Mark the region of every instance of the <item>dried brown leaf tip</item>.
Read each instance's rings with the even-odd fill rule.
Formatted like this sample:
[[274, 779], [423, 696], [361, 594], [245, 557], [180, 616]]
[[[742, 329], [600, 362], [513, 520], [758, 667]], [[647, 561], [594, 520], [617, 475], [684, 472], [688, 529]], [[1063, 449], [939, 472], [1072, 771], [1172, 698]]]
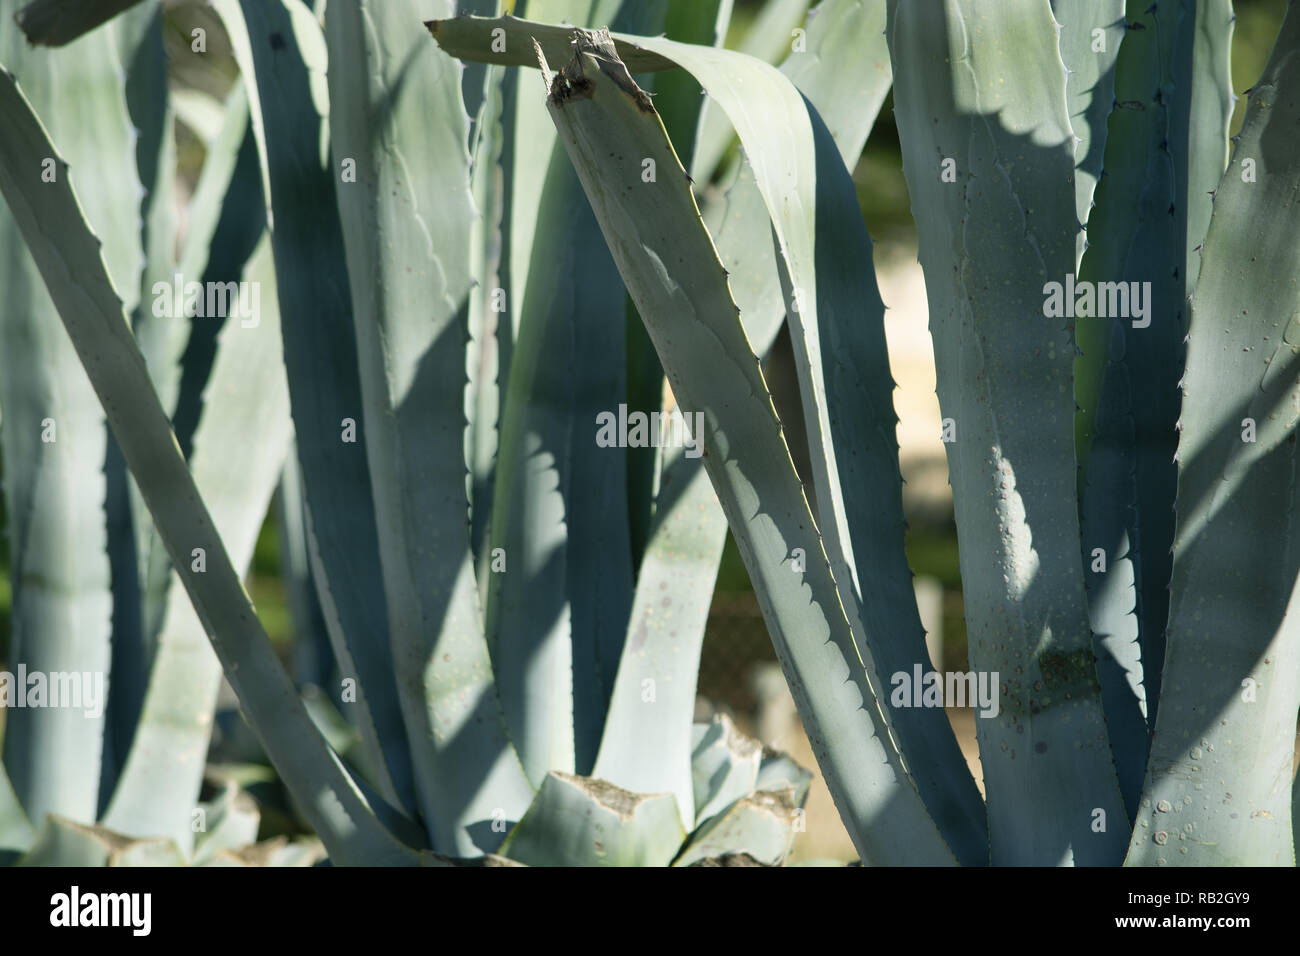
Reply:
[[636, 84], [626, 66], [618, 55], [612, 36], [606, 28], [593, 31], [575, 30], [571, 39], [574, 55], [570, 63], [559, 72], [550, 86], [552, 100], [558, 105], [571, 100], [590, 97], [593, 92], [592, 82], [585, 75], [584, 58], [589, 58], [600, 71], [633, 99], [641, 111], [653, 114], [655, 110], [649, 95]]
[[[547, 81], [551, 101], [558, 106], [574, 100], [591, 98], [594, 92], [593, 84], [584, 74], [581, 52], [575, 49], [575, 56], [567, 66], [561, 68], [554, 78]], [[549, 75], [539, 45], [537, 51], [540, 57], [544, 79]]]

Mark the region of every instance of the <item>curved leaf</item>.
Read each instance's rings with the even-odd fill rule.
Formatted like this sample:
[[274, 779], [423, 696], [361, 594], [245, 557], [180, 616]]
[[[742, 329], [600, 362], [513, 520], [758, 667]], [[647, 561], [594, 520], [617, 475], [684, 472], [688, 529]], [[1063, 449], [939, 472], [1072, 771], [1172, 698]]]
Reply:
[[416, 803], [390, 641], [371, 475], [363, 446], [378, 410], [367, 409], [357, 365], [356, 336], [342, 231], [335, 202], [335, 176], [322, 152], [327, 95], [325, 39], [311, 12], [301, 2], [216, 0], [213, 7], [225, 24], [250, 97], [251, 124], [258, 146], [275, 264], [292, 413], [306, 499], [321, 559], [320, 588], [329, 590], [327, 619], [339, 660], [356, 680], [359, 717], [386, 800], [409, 811]]
[[[41, 273], [22, 245], [22, 222], [0, 213], [0, 284], [6, 299], [0, 313], [0, 405], [4, 410], [2, 438], [13, 600], [10, 664], [23, 663], [29, 672], [99, 675], [105, 687], [112, 660], [111, 633], [114, 610], [114, 570], [109, 553], [108, 499], [120, 506], [127, 491], [120, 483], [111, 489], [105, 474], [110, 449], [104, 415], [41, 280]], [[106, 267], [133, 309], [138, 300], [142, 264], [140, 202], [133, 126], [127, 107], [119, 23], [60, 50], [29, 47], [21, 33], [9, 27], [17, 0], [0, 0], [0, 60], [21, 77], [74, 165], [75, 173], [58, 168], [53, 145], [18, 154], [19, 132], [6, 130], [3, 144], [12, 163], [20, 163], [34, 193], [66, 188], [65, 176], [71, 175], [84, 187], [86, 218], [108, 242], [103, 251]], [[51, 812], [89, 824], [97, 817], [108, 710], [101, 706], [96, 716], [71, 706], [10, 709], [4, 743], [4, 760], [13, 787], [30, 817], [38, 822]], [[132, 535], [116, 508], [113, 535]], [[102, 180], [116, 184], [112, 189], [96, 188]]]
[[[1293, 134], [1300, 120], [1300, 4], [1292, 0], [1268, 66], [1252, 92], [1230, 167], [1218, 186], [1191, 313], [1178, 449], [1178, 504], [1173, 585], [1164, 679], [1169, 690], [1156, 714], [1150, 762], [1127, 864], [1294, 866], [1291, 796], [1296, 716], [1300, 706], [1300, 612], [1300, 541], [1296, 533], [1300, 360], [1300, 237], [1294, 223], [1300, 208], [1300, 156]], [[1243, 172], [1247, 159], [1254, 161], [1254, 175]]]
[[[767, 63], [777, 63], [795, 48], [795, 31], [804, 22], [811, 0], [771, 0], [762, 6], [740, 45], [740, 52]], [[696, 147], [688, 164], [692, 177], [701, 182], [707, 182], [719, 165], [735, 137], [733, 122], [717, 104], [706, 103], [701, 111]]]
[[[476, 215], [470, 190], [466, 121], [455, 60], [427, 49], [427, 40], [409, 27], [421, 16], [451, 12], [446, 0], [337, 0], [328, 7], [327, 36], [333, 62], [355, 65], [367, 82], [344, 70], [330, 71], [330, 128], [335, 156], [356, 162], [355, 183], [345, 177], [337, 191], [350, 276], [362, 390], [367, 410], [366, 441], [397, 682], [424, 814], [436, 850], [469, 855], [487, 839], [494, 810], [518, 820], [533, 796], [505, 733], [480, 613], [468, 532], [464, 440], [467, 311], [471, 284], [469, 230]], [[387, 741], [390, 729], [380, 725], [379, 743]], [[321, 513], [312, 509], [319, 538]]]
[[1113, 865], [1122, 855], [1124, 809], [1106, 736], [1079, 552], [1079, 525], [1073, 445], [1072, 336], [1065, 319], [1046, 317], [1044, 282], [1063, 281], [1076, 262], [1074, 146], [1055, 22], [1042, 0], [889, 2], [889, 40], [895, 75], [895, 110], [925, 275], [941, 407], [957, 431], [946, 447], [956, 512], [971, 668], [1000, 679], [999, 713], [976, 721], [989, 818], [992, 864]]
[[[100, 253], [100, 242], [88, 227], [67, 176], [68, 170], [11, 74], [0, 69], [0, 123], [9, 133], [0, 143], [0, 190], [14, 215], [118, 441], [192, 601], [248, 717], [307, 818], [340, 863], [415, 863], [419, 857], [380, 826], [361, 794], [312, 726], [258, 619], [189, 472], [153, 388]], [[41, 166], [31, 163], [30, 156], [52, 156], [57, 174], [55, 183], [41, 183]], [[196, 548], [207, 558], [202, 572], [193, 563]], [[46, 223], [59, 223], [57, 231], [47, 231]]]
[[[258, 320], [228, 316], [220, 332], [216, 358], [204, 394], [206, 410], [195, 432], [189, 467], [238, 573], [245, 574], [292, 437], [269, 242], [264, 240], [241, 277], [257, 292]], [[179, 580], [171, 581], [155, 658], [135, 735], [103, 823], [128, 836], [169, 836], [187, 854], [194, 838], [190, 820], [201, 783], [221, 676], [221, 665], [209, 646], [200, 620]], [[243, 455], [231, 455], [233, 448], [242, 448]]]
[[[681, 406], [704, 416], [693, 439], [704, 442], [705, 461], [760, 597], [768, 625], [816, 751], [826, 754], [826, 775], [856, 841], [888, 858], [937, 863], [952, 860], [897, 756], [845, 617], [827, 559], [789, 456], [757, 361], [745, 337], [716, 252], [699, 218], [685, 175], [644, 92], [632, 83], [607, 37], [579, 33], [580, 56], [555, 83], [548, 104], [629, 289], [648, 328]], [[636, 189], [634, 172], [648, 156], [661, 172], [653, 189]], [[648, 46], [682, 55], [670, 41], [643, 40]], [[807, 572], [793, 574], [789, 562], [807, 554]], [[878, 815], [897, 818], [894, 824], [866, 827]], [[693, 48], [702, 57], [716, 56], [716, 51]]]

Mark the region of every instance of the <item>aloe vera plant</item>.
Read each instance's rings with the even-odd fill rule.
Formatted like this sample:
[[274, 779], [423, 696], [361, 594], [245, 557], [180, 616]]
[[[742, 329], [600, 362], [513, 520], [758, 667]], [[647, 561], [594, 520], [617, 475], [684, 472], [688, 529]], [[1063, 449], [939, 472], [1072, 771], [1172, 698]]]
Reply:
[[[43, 335], [49, 385], [25, 380], [26, 362], [2, 365], [8, 513], [49, 466], [87, 484], [92, 514], [25, 507], [46, 522], [21, 538], [36, 560], [81, 526], [102, 528], [74, 606], [16, 613], [15, 634], [58, 630], [59, 613], [91, 620], [41, 647], [88, 655], [142, 689], [91, 735], [10, 727], [0, 783], [0, 841], [31, 859], [107, 864], [305, 858], [237, 850], [256, 837], [245, 804], [230, 790], [213, 807], [221, 845], [186, 839], [219, 668], [333, 863], [436, 864], [473, 857], [545, 865], [690, 865], [734, 854], [780, 864], [802, 819], [810, 775], [721, 722], [692, 726], [695, 674], [724, 536], [731, 529], [822, 772], [864, 864], [1295, 865], [1292, 749], [1300, 700], [1300, 637], [1287, 622], [1298, 568], [1291, 546], [1300, 240], [1287, 221], [1300, 195], [1300, 161], [1286, 143], [1300, 115], [1300, 11], [1293, 0], [1230, 156], [1226, 0], [1150, 5], [1108, 0], [834, 0], [772, 3], [746, 53], [722, 48], [727, 0], [532, 0], [512, 5], [444, 0], [214, 0], [243, 79], [210, 152], [195, 209], [260, 190], [256, 235], [231, 238], [211, 222], [191, 233], [230, 274], [256, 275], [277, 316], [265, 347], [228, 319], [206, 377], [184, 374], [185, 325], [144, 314], [145, 290], [171, 271], [165, 209], [98, 211], [61, 155], [60, 106], [24, 75], [73, 50], [5, 49], [0, 87], [0, 188], [13, 214], [1, 249], [31, 302], [5, 321], [6, 335]], [[977, 790], [941, 706], [919, 706], [892, 685], [936, 686], [906, 561], [900, 473], [882, 303], [850, 172], [891, 86], [927, 290], [959, 539], [972, 672], [998, 678], [977, 729], [985, 791]], [[346, 761], [320, 736], [238, 581], [288, 446], [291, 421], [302, 493], [303, 545], [343, 682], [334, 702], [355, 727], [359, 751]], [[762, 371], [783, 322], [793, 345], [810, 456], [810, 504]], [[78, 385], [75, 454], [109, 462], [106, 483], [77, 457], [47, 465], [29, 449], [50, 388]], [[104, 43], [159, 12], [146, 6], [105, 23], [86, 10], [54, 30], [40, 0], [22, 22], [42, 42]], [[113, 92], [120, 142], [169, 110], [156, 78]], [[235, 427], [259, 438], [260, 494], [223, 484]], [[162, 134], [115, 159], [147, 186], [175, 173]], [[73, 758], [36, 747], [46, 738], [122, 761], [64, 783]], [[637, 443], [631, 421], [673, 414], [687, 423], [678, 443]], [[217, 401], [224, 369], [245, 374], [267, 368], [253, 403]], [[171, 745], [190, 762], [166, 779], [155, 762]], [[200, 275], [202, 249], [185, 247], [175, 268]], [[136, 637], [136, 654], [118, 655], [118, 628]], [[199, 621], [216, 655], [198, 654]]]

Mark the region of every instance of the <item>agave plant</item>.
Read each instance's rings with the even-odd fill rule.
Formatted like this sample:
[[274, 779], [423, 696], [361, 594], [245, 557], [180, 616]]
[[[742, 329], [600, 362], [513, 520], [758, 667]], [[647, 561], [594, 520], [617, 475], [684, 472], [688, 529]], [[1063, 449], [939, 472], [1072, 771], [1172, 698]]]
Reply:
[[[313, 572], [344, 680], [338, 703], [360, 729], [367, 773], [340, 762], [312, 723], [241, 589], [226, 526], [171, 433], [166, 364], [148, 362], [151, 338], [114, 281], [48, 133], [8, 72], [0, 83], [0, 186], [219, 663], [280, 774], [335, 863], [414, 863], [497, 854], [525, 863], [685, 863], [743, 852], [764, 863], [783, 860], [808, 778], [785, 758], [766, 758], [724, 724], [691, 729], [702, 626], [726, 528], [732, 530], [821, 770], [865, 864], [1294, 864], [1292, 744], [1300, 701], [1300, 639], [1286, 614], [1298, 571], [1287, 531], [1268, 519], [1292, 511], [1300, 238], [1286, 221], [1300, 194], [1300, 160], [1286, 144], [1300, 113], [1300, 14], [1293, 0], [1229, 161], [1228, 0], [1124, 6], [1120, 0], [827, 0], [800, 26], [803, 4], [772, 3], [748, 54], [719, 48], [728, 2], [532, 0], [507, 17], [492, 3], [331, 1], [320, 17], [301, 0], [215, 0], [244, 79], [266, 215]], [[891, 84], [927, 288], [960, 545], [972, 672], [997, 676], [997, 703], [977, 722], [985, 795], [976, 789], [942, 710], [888, 692], [900, 675], [935, 687], [908, 569], [882, 304], [850, 173]], [[809, 505], [763, 376], [762, 361], [784, 319], [794, 346], [817, 510]], [[592, 433], [617, 408], [684, 411], [692, 442], [672, 450], [606, 448]], [[0, 832], [27, 832], [17, 801], [0, 796]], [[32, 13], [24, 26], [61, 34]]]
[[[73, 241], [90, 241], [87, 223], [128, 252], [153, 239], [159, 261], [147, 263], [130, 324], [204, 502], [216, 497], [210, 519], [235, 559], [227, 569], [214, 537], [188, 541], [176, 565], [179, 576], [224, 574], [228, 610], [233, 570], [244, 568], [293, 428], [306, 525], [303, 538], [343, 675], [333, 705], [353, 719], [361, 739], [343, 772], [317, 732], [339, 743], [315, 702], [306, 717], [264, 642], [254, 652], [275, 702], [243, 707], [282, 773], [285, 754], [307, 767], [289, 787], [338, 862], [415, 858], [414, 848], [467, 857], [494, 850], [535, 801], [511, 854], [534, 863], [543, 845], [560, 861], [687, 862], [736, 850], [768, 864], [782, 860], [801, 821], [807, 773], [722, 724], [693, 726], [695, 671], [726, 526], [692, 447], [602, 448], [573, 425], [626, 403], [634, 416], [663, 410], [662, 376], [643, 337], [626, 363], [575, 382], [569, 367], [596, 331], [621, 353], [625, 329], [609, 327], [603, 308], [626, 309], [626, 295], [589, 212], [575, 224], [590, 234], [584, 255], [604, 255], [605, 291], [579, 311], [587, 334], [573, 339], [569, 304], [592, 264], [573, 259], [568, 276], [550, 269], [508, 296], [471, 282], [469, 268], [501, 245], [501, 223], [477, 220], [470, 191], [468, 146], [483, 154], [473, 192], [486, 207], [501, 153], [503, 71], [478, 77], [494, 91], [481, 133], [458, 130], [465, 157], [449, 148], [464, 112], [459, 67], [430, 48], [419, 19], [452, 11], [438, 4], [385, 10], [383, 40], [354, 49], [365, 8], [336, 5], [329, 35], [339, 61], [384, 62], [388, 42], [427, 58], [414, 81], [399, 62], [391, 67], [409, 90], [392, 110], [379, 97], [347, 99], [355, 80], [340, 78], [331, 116], [322, 106], [326, 33], [302, 4], [218, 5], [244, 78], [225, 105], [189, 215], [185, 250], [236, 263], [233, 273], [165, 257], [175, 228], [157, 215], [119, 229], [90, 210], [69, 211], [78, 163], [43, 182], [66, 208], [14, 210], [73, 225]], [[172, 710], [146, 711], [134, 746], [161, 769], [182, 754], [188, 762], [159, 789], [131, 792], [132, 817], [98, 805], [49, 807], [34, 799], [30, 777], [58, 782], [69, 755], [40, 749], [33, 772], [17, 764], [4, 810], [14, 832], [6, 847], [48, 863], [76, 832], [92, 842], [167, 839], [166, 859], [206, 859], [191, 837], [221, 662], [200, 648], [197, 617], [182, 638], [166, 636], [137, 666]], [[152, 18], [148, 54], [161, 69], [158, 6], [102, 25], [102, 7], [33, 4], [19, 20], [36, 41], [65, 42], [97, 27], [64, 51], [16, 46], [6, 57], [44, 113], [67, 112], [25, 74], [72, 61], [97, 68], [105, 100], [120, 111], [146, 84], [116, 84], [110, 37], [144, 16]], [[555, 839], [553, 813], [585, 800], [600, 814], [617, 786], [660, 794], [625, 850], [611, 833], [600, 850]], [[541, 216], [530, 228], [570, 230], [571, 207], [586, 208], [566, 160], [553, 173], [509, 189], [513, 207]], [[191, 314], [190, 280], [206, 290], [239, 270], [255, 246], [260, 272], [243, 271], [265, 308], [258, 322]], [[382, 819], [354, 852], [339, 847], [311, 795], [322, 777], [337, 787], [348, 810]], [[157, 176], [156, 196], [169, 196], [176, 169], [167, 134], [132, 152], [128, 114], [121, 139], [122, 177]], [[391, 154], [416, 147], [452, 157], [390, 207]], [[430, 96], [456, 111], [425, 145], [383, 142], [415, 129]], [[13, 90], [16, 119], [12, 149], [58, 155]], [[265, 441], [265, 480], [241, 486], [240, 433]], [[429, 260], [420, 208], [447, 216], [440, 264]], [[48, 331], [58, 306], [34, 285], [22, 321]], [[534, 654], [575, 676], [563, 693], [525, 668]], [[66, 527], [104, 520], [103, 491], [88, 483], [84, 513], [63, 518]], [[38, 626], [16, 613], [14, 659], [28, 665]], [[726, 19], [688, 13], [677, 28], [711, 41]], [[100, 637], [118, 647], [118, 621], [138, 598], [116, 596]], [[15, 237], [4, 248], [27, 277], [42, 265]], [[187, 107], [155, 78], [147, 91], [158, 110]], [[320, 162], [320, 139], [327, 117], [336, 125], [333, 170]], [[169, 537], [143, 519], [136, 499], [136, 521], [165, 580], [155, 541]], [[39, 423], [51, 402], [17, 378], [33, 417]], [[528, 445], [562, 443], [556, 465], [540, 468]], [[91, 129], [71, 143], [86, 151], [118, 148]], [[395, 244], [402, 256], [378, 255], [390, 227], [415, 231]], [[491, 673], [487, 635], [514, 648]], [[102, 792], [123, 788], [108, 765], [91, 775]], [[426, 304], [434, 274], [447, 281], [432, 316]], [[464, 187], [456, 206], [443, 209], [446, 184]], [[109, 563], [125, 546], [113, 540], [94, 555]], [[149, 381], [135, 377], [136, 401], [148, 404]], [[83, 378], [89, 418], [102, 413]], [[24, 435], [23, 420], [7, 416], [7, 434]], [[550, 258], [551, 244], [538, 240], [537, 262]], [[33, 735], [13, 725], [11, 747]], [[599, 770], [600, 787], [573, 776]], [[148, 736], [152, 716], [170, 736]], [[386, 826], [407, 842], [374, 836]], [[224, 233], [203, 219], [221, 212]], [[19, 574], [17, 593], [37, 587]], [[200, 412], [200, 437], [186, 437]], [[30, 350], [7, 353], [30, 365]], [[512, 490], [494, 502], [493, 485]], [[264, 366], [275, 381], [252, 378]], [[240, 381], [248, 398], [231, 400]]]
[[[0, 275], [7, 294], [0, 329], [0, 400], [14, 600], [7, 686], [4, 762], [0, 777], [0, 853], [30, 851], [28, 859], [107, 859], [113, 835], [150, 838], [145, 847], [155, 858], [200, 860], [254, 842], [258, 817], [235, 790], [208, 807], [199, 803], [207, 745], [221, 674], [198, 619], [170, 564], [34, 262], [24, 251], [15, 218], [0, 221]], [[177, 244], [172, 201], [175, 172], [174, 108], [167, 95], [161, 9], [133, 10], [63, 50], [31, 48], [16, 29], [5, 29], [0, 60], [20, 75], [70, 160], [97, 190], [82, 191], [82, 212], [106, 239], [102, 266], [121, 295], [151, 378], [236, 567], [245, 570], [292, 437], [269, 250], [261, 243], [255, 154], [245, 140], [247, 101], [237, 94], [208, 146], [208, 159], [192, 200], [183, 242]], [[179, 274], [221, 285], [244, 278], [269, 292], [258, 324], [187, 318], [153, 288]], [[21, 707], [29, 689], [21, 671], [108, 681], [97, 707]], [[67, 168], [49, 148], [21, 160], [51, 192], [67, 189]], [[0, 17], [10, 24], [18, 5], [5, 0]], [[6, 149], [19, 147], [6, 117]], [[201, 568], [205, 557], [198, 551], [184, 561]]]

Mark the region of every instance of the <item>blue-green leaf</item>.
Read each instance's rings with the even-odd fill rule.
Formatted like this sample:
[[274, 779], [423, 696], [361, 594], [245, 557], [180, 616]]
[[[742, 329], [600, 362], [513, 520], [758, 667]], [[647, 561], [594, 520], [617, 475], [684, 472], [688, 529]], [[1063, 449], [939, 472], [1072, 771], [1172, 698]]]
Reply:
[[285, 359], [296, 438], [312, 532], [320, 547], [323, 597], [338, 659], [356, 681], [357, 704], [382, 731], [368, 737], [384, 746], [375, 767], [384, 773], [381, 790], [388, 801], [408, 811], [416, 804], [391, 649], [371, 479], [364, 444], [375, 413], [366, 408], [358, 367], [349, 279], [335, 194], [336, 176], [322, 150], [327, 111], [326, 46], [319, 24], [299, 0], [264, 2], [220, 0], [212, 5], [225, 24], [250, 97], [252, 127], [258, 144], [278, 285]]
[[[0, 122], [10, 133], [0, 144], [0, 188], [55, 304], [184, 584], [247, 715], [308, 820], [341, 864], [416, 863], [419, 854], [399, 843], [377, 820], [364, 797], [315, 731], [256, 616], [177, 445], [126, 320], [126, 312], [105, 267], [99, 239], [90, 230], [67, 176], [68, 170], [11, 74], [0, 70]], [[41, 183], [41, 167], [30, 162], [32, 156], [50, 156], [56, 176], [52, 182]]]
[[16, 796], [3, 765], [0, 763], [0, 852], [9, 851], [25, 851], [31, 844], [35, 836], [35, 832]]
[[[106, 509], [108, 436], [102, 411], [20, 234], [20, 224], [6, 211], [0, 214], [0, 286], [6, 293], [0, 312], [0, 400], [13, 603], [9, 663], [46, 676], [72, 673], [108, 688], [113, 598]], [[8, 27], [0, 37], [0, 60], [20, 77], [73, 165], [71, 173], [59, 166], [52, 147], [12, 157], [37, 193], [67, 187], [60, 178], [71, 174], [81, 186], [91, 227], [108, 242], [103, 251], [108, 270], [132, 307], [137, 302], [141, 267], [139, 185], [117, 22], [60, 50], [29, 47], [21, 33]], [[9, 710], [3, 756], [15, 792], [31, 818], [39, 823], [50, 812], [88, 823], [97, 817], [106, 709], [101, 698], [96, 713], [63, 705]], [[0, 21], [9, 25], [19, 4], [14, 0], [0, 0]], [[6, 129], [3, 146], [16, 149], [19, 133]]]
[[[693, 439], [703, 441], [705, 461], [752, 578], [773, 640], [816, 750], [827, 756], [823, 766], [855, 840], [886, 858], [936, 863], [952, 861], [897, 754], [842, 607], [831, 569], [792, 464], [758, 363], [741, 326], [716, 253], [700, 221], [686, 177], [644, 92], [631, 83], [608, 35], [579, 33], [575, 60], [555, 82], [548, 105], [632, 295], [647, 326], [681, 407], [702, 414]], [[642, 37], [636, 42], [684, 62], [709, 85], [724, 76], [720, 63], [746, 73], [746, 91], [782, 115], [781, 125], [810, 123], [805, 103], [776, 70], [739, 55]], [[660, 173], [652, 190], [630, 186], [643, 157], [653, 158]], [[796, 151], [810, 149], [811, 130], [797, 125], [790, 139]], [[867, 828], [881, 814], [896, 815], [894, 824]], [[777, 169], [774, 156], [766, 155], [763, 176]], [[584, 96], [565, 93], [578, 76]], [[811, 175], [798, 181], [811, 188]]]
[[[256, 292], [257, 316], [230, 315], [219, 333], [216, 358], [203, 394], [204, 412], [195, 433], [188, 465], [238, 573], [245, 574], [292, 436], [281, 346], [275, 279], [268, 241], [264, 241], [242, 274], [242, 281]], [[194, 838], [190, 820], [200, 788], [221, 675], [220, 663], [209, 645], [200, 620], [178, 578], [169, 587], [149, 683], [132, 743], [103, 822], [115, 831], [134, 836], [168, 835], [187, 854]]]
[[1296, 583], [1300, 565], [1300, 541], [1297, 537], [1297, 427], [1300, 423], [1300, 237], [1294, 225], [1300, 208], [1300, 155], [1293, 136], [1300, 117], [1300, 4], [1292, 2], [1264, 74], [1251, 91], [1246, 117], [1229, 166], [1217, 189], [1191, 311], [1178, 447], [1177, 527], [1164, 685], [1168, 690], [1156, 714], [1151, 755], [1127, 864], [1293, 866], [1292, 787], [1296, 715], [1300, 705], [1300, 640]]
[[1056, 25], [1042, 0], [1005, 0], [994, 5], [972, 0], [889, 1], [889, 40], [895, 75], [895, 110], [926, 282], [941, 408], [956, 430], [946, 447], [955, 502], [971, 669], [986, 679], [1000, 678], [996, 714], [975, 719], [988, 806], [992, 864], [1115, 864], [1123, 854], [1124, 810], [1107, 740], [1078, 548], [1079, 530], [1073, 445], [1072, 338], [1065, 318], [1047, 318], [1043, 283], [1063, 280], [1076, 267], [1074, 145]]
[[[366, 440], [397, 681], [425, 820], [436, 850], [466, 855], [495, 849], [491, 827], [494, 812], [517, 820], [533, 796], [504, 732], [478, 601], [468, 529], [464, 445], [467, 313], [471, 286], [469, 234], [474, 217], [464, 111], [456, 61], [428, 47], [427, 38], [410, 24], [452, 10], [444, 0], [337, 0], [328, 9], [327, 30], [331, 58], [338, 64], [357, 64], [367, 83], [341, 68], [330, 73], [332, 143], [336, 159], [355, 162], [355, 182], [346, 177], [337, 187], [355, 311], [362, 394], [368, 411]], [[386, 744], [393, 731], [379, 725], [378, 743]]]
[[532, 866], [666, 866], [678, 852], [685, 835], [672, 795], [638, 795], [597, 779], [552, 772], [545, 777], [532, 806], [508, 836], [500, 851], [510, 859]]

